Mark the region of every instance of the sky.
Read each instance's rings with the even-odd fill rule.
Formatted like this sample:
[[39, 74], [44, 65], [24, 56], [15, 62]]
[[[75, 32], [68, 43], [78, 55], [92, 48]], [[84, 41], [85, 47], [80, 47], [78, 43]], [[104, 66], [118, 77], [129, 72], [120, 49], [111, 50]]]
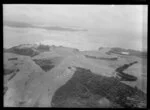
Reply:
[[4, 26], [4, 46], [9, 47], [19, 44], [24, 43], [30, 43], [41, 42], [49, 44], [61, 45], [75, 47], [84, 50], [97, 49], [102, 46], [105, 47], [116, 47], [129, 48], [137, 50], [143, 50], [147, 49], [147, 5], [30, 5], [32, 4], [25, 5], [3, 4], [3, 21], [13, 21], [29, 23], [34, 25], [53, 26], [69, 27], [85, 29], [89, 30], [85, 32], [79, 31], [81, 32], [69, 32], [65, 31], [61, 32], [57, 31], [49, 31], [42, 29], [37, 29], [29, 28], [27, 29], [23, 28], [21, 29], [13, 27]]

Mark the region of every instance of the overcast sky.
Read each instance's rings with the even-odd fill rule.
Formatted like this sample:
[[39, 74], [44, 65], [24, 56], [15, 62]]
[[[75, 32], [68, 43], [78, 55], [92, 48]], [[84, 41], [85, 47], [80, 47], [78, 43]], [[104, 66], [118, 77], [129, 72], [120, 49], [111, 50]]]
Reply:
[[[73, 27], [87, 29], [89, 32], [71, 33], [64, 32], [62, 33], [58, 32], [59, 35], [54, 35], [53, 31], [51, 35], [49, 32], [38, 30], [38, 33], [36, 30], [36, 36], [40, 32], [39, 37], [33, 36], [34, 38], [29, 37], [38, 41], [42, 39], [42, 42], [46, 42], [50, 41], [52, 44], [52, 41], [57, 42], [62, 42], [70, 45], [74, 45], [74, 47], [92, 49], [96, 49], [101, 46], [115, 46], [140, 50], [147, 47], [147, 6], [139, 5], [31, 5], [3, 5], [3, 16], [4, 20], [9, 21], [16, 21], [25, 22], [38, 25], [51, 25]], [[21, 37], [21, 33], [15, 33], [14, 38], [12, 34], [14, 30], [6, 28], [4, 28], [4, 45], [9, 45], [9, 46], [18, 42], [15, 38], [20, 39], [26, 39]], [[10, 43], [13, 38], [15, 40]], [[41, 32], [46, 32], [46, 35], [43, 33]], [[32, 32], [30, 29], [30, 35]], [[44, 38], [43, 36], [48, 36]], [[25, 35], [29, 35], [22, 33]]]

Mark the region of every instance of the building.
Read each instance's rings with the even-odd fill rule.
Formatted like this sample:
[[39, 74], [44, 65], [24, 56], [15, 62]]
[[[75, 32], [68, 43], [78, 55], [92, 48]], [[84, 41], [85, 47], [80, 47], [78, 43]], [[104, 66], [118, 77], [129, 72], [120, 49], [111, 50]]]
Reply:
[[121, 54], [128, 55], [129, 55], [129, 52], [121, 52]]

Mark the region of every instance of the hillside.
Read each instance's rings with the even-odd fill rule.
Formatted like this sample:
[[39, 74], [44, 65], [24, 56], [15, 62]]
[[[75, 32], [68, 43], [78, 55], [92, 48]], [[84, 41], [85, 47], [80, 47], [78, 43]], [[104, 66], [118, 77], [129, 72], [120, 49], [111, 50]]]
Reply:
[[[119, 54], [113, 51], [109, 48], [102, 48], [97, 51], [80, 51], [77, 49], [67, 47], [59, 46], [50, 46], [41, 44], [39, 45], [24, 44], [7, 49], [5, 49], [4, 54], [4, 106], [23, 107], [89, 107], [96, 107], [101, 108], [106, 107], [113, 108], [136, 107], [141, 108], [146, 107], [147, 102], [146, 96], [147, 92], [147, 71], [146, 73], [147, 67], [146, 63], [143, 66], [143, 59], [148, 60], [144, 57], [140, 57], [132, 54], [129, 55]], [[128, 65], [129, 67], [122, 70], [120, 73], [123, 71], [123, 76], [118, 77], [118, 72], [117, 74], [116, 69], [120, 68], [124, 65]], [[134, 77], [137, 80], [122, 80], [122, 77], [129, 79]]]

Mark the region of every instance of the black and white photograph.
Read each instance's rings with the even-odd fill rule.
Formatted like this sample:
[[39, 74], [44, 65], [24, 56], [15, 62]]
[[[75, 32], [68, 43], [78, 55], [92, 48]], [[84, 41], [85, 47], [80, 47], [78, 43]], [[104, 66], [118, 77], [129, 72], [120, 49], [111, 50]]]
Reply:
[[3, 107], [16, 107], [61, 108], [147, 108], [147, 45], [148, 5], [141, 4], [133, 5], [110, 4], [104, 5], [100, 4], [96, 5], [84, 4], [24, 4], [3, 4], [3, 74]]

